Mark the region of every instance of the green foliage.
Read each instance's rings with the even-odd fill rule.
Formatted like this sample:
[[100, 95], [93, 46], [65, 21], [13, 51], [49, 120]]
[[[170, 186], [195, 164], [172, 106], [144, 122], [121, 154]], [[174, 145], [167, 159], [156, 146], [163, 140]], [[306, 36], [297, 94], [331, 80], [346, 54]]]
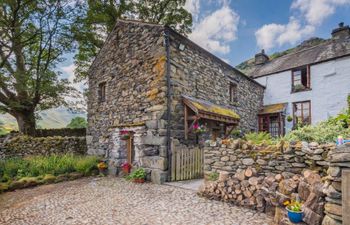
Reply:
[[288, 115], [287, 118], [286, 118], [288, 122], [292, 122], [293, 121], [293, 117], [290, 115]]
[[136, 18], [141, 21], [150, 22], [158, 24], [168, 25], [182, 34], [186, 34], [190, 33], [192, 24], [192, 17], [190, 13], [184, 9], [185, 0], [151, 0], [122, 0], [117, 3], [117, 1], [87, 0], [87, 4], [83, 4], [80, 8], [80, 12], [81, 14], [72, 29], [73, 33], [78, 44], [78, 53], [75, 57], [76, 68], [75, 72], [77, 80], [81, 80], [87, 78], [87, 71], [90, 65], [102, 46], [107, 34], [111, 32], [118, 18], [127, 18], [131, 19]]
[[55, 66], [63, 60], [62, 56], [73, 49], [73, 36], [69, 29], [75, 16], [75, 8], [70, 0], [53, 1], [49, 0], [24, 1], [16, 0], [1, 0], [0, 21], [0, 47], [1, 51], [0, 58], [0, 89], [2, 94], [0, 98], [0, 111], [4, 113], [9, 113], [24, 123], [18, 123], [20, 131], [26, 134], [33, 134], [35, 131], [35, 112], [38, 110], [43, 110], [59, 106], [65, 103], [65, 96], [73, 91], [67, 79], [61, 79]]
[[10, 180], [15, 180], [20, 179], [24, 177], [35, 177], [46, 176], [47, 174], [51, 174], [55, 176], [68, 173], [75, 172], [79, 172], [85, 175], [89, 175], [95, 170], [97, 170], [97, 165], [99, 158], [95, 156], [79, 156], [71, 154], [65, 154], [63, 155], [39, 156], [28, 157], [24, 158], [12, 158], [0, 161], [0, 182], [6, 182]]
[[85, 118], [81, 117], [76, 117], [74, 118], [73, 118], [67, 126], [67, 128], [86, 128], [87, 126], [87, 122]]
[[298, 201], [293, 201], [287, 205], [287, 208], [290, 210], [294, 212], [302, 212], [302, 204]]
[[245, 140], [250, 141], [254, 144], [256, 145], [265, 144], [272, 144], [272, 138], [270, 134], [265, 132], [250, 132], [252, 133], [248, 133], [244, 135]]
[[303, 141], [312, 142], [314, 141], [320, 143], [335, 142], [339, 134], [345, 138], [350, 138], [350, 129], [344, 127], [342, 122], [338, 121], [334, 118], [330, 118], [329, 120], [321, 122], [318, 124], [313, 126], [311, 125], [304, 126], [290, 132], [285, 135], [284, 140], [291, 141]]
[[146, 175], [146, 170], [145, 172], [144, 168], [139, 168], [137, 169], [132, 172], [126, 177], [128, 180], [141, 179], [145, 179]]
[[219, 173], [215, 172], [211, 172], [208, 176], [208, 180], [212, 181], [216, 181], [219, 177]]
[[76, 171], [84, 174], [85, 175], [91, 175], [92, 172], [97, 169], [97, 164], [99, 160], [94, 156], [88, 156], [84, 157], [81, 157], [81, 158], [77, 160], [74, 167]]

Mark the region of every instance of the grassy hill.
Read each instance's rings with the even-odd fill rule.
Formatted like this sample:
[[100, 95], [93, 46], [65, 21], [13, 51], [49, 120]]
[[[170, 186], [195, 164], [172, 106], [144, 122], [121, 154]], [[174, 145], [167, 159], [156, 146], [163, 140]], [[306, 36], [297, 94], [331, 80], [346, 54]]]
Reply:
[[[39, 113], [40, 117], [37, 123], [38, 123], [38, 127], [43, 128], [62, 128], [67, 126], [67, 125], [71, 120], [73, 118], [78, 116], [87, 118], [86, 117], [86, 113], [82, 112], [72, 112], [68, 110], [65, 108], [56, 108], [54, 109], [46, 110]], [[18, 129], [16, 119], [10, 115], [8, 114], [0, 114], [0, 120], [3, 124], [2, 127], [7, 131], [13, 130], [17, 130]]]

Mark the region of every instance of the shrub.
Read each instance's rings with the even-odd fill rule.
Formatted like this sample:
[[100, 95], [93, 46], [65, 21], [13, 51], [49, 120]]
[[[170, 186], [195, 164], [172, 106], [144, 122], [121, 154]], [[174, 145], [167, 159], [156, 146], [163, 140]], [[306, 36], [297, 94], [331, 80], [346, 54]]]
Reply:
[[74, 167], [76, 171], [84, 174], [85, 175], [89, 175], [91, 174], [93, 170], [97, 170], [97, 164], [99, 160], [99, 158], [95, 156], [85, 156], [87, 157], [82, 157], [79, 159], [77, 161]]
[[272, 144], [273, 141], [271, 135], [269, 133], [263, 132], [253, 132], [245, 134], [244, 138], [248, 141], [250, 141], [254, 144], [256, 145], [265, 144]]
[[326, 121], [321, 122], [318, 124], [313, 126], [309, 125], [307, 126], [301, 127], [288, 133], [284, 138], [284, 140], [291, 141], [302, 141], [324, 143], [335, 142], [339, 134], [345, 138], [350, 138], [350, 129], [344, 127], [342, 122], [334, 118], [331, 118]]

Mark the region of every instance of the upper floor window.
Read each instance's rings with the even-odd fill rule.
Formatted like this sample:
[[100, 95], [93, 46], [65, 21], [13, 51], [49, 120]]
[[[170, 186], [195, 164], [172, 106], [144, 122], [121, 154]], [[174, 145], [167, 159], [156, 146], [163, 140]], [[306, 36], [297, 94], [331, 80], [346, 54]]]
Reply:
[[100, 102], [104, 102], [106, 99], [106, 82], [102, 82], [104, 83], [100, 83], [98, 86], [98, 97]]
[[235, 83], [230, 83], [229, 92], [230, 98], [230, 102], [237, 102], [237, 84]]
[[294, 126], [306, 125], [310, 125], [311, 123], [311, 102], [309, 101], [305, 101], [303, 102], [297, 102], [293, 103], [293, 112], [294, 122]]
[[310, 68], [309, 66], [305, 66], [303, 67], [302, 67], [292, 70], [292, 92], [297, 92], [306, 90], [310, 89]]

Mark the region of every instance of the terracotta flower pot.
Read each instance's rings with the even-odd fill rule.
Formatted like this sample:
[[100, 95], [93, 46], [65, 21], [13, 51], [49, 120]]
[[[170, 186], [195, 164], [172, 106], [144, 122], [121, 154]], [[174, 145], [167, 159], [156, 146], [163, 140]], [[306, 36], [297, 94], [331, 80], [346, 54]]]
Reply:
[[133, 179], [133, 182], [136, 183], [144, 183], [145, 181], [145, 179], [143, 178], [136, 178], [138, 179]]
[[131, 169], [131, 167], [122, 167], [122, 170], [125, 174], [129, 174]]

